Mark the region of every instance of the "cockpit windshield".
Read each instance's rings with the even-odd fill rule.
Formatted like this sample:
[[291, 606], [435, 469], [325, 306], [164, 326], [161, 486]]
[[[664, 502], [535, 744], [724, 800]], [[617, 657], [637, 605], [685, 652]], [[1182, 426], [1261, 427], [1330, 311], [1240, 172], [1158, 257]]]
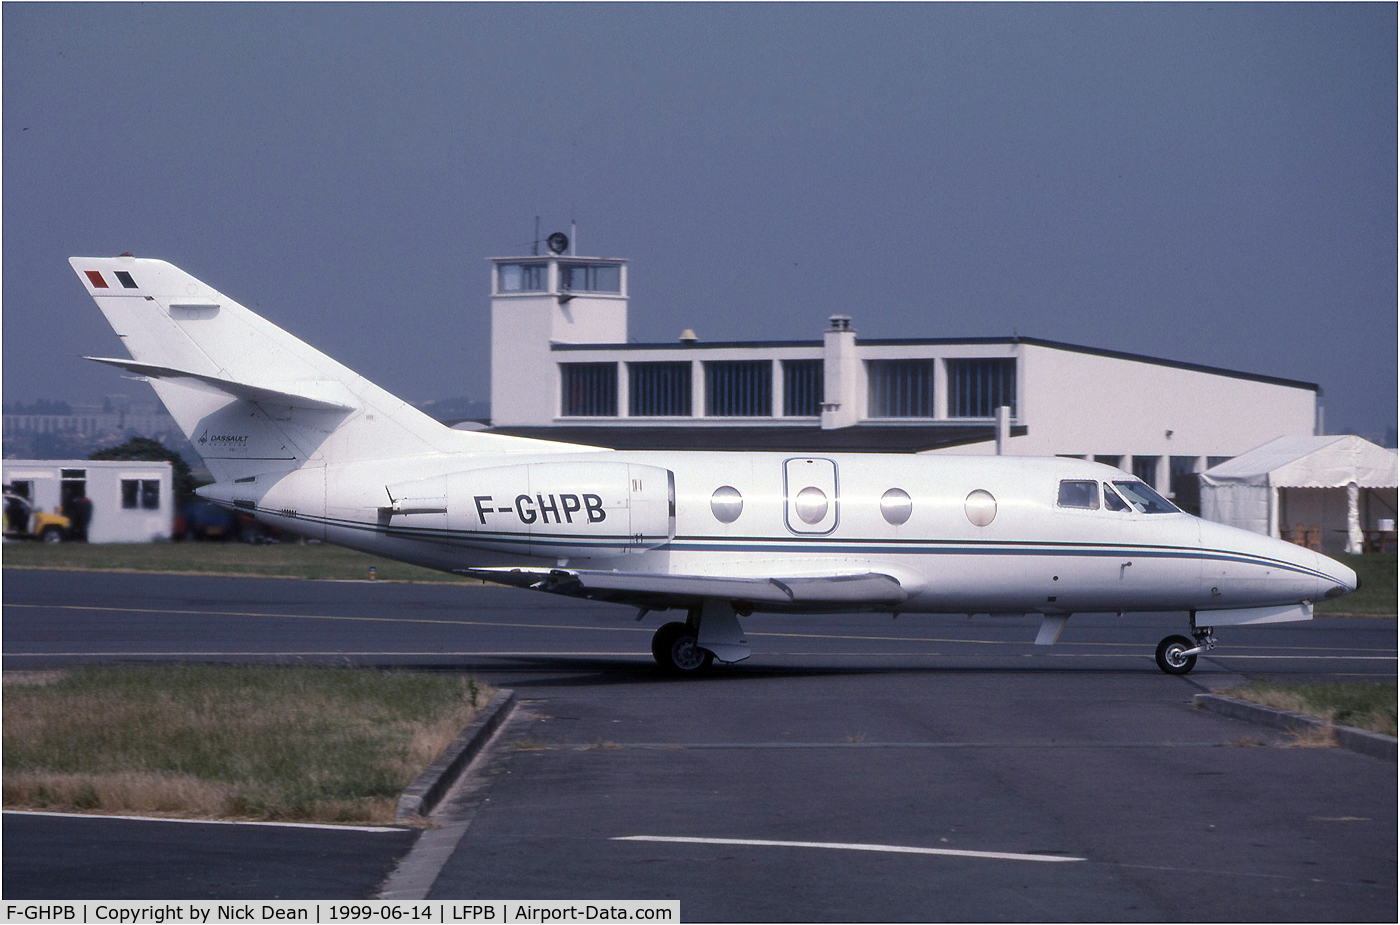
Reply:
[[1180, 513], [1178, 508], [1143, 482], [1134, 480], [1124, 480], [1112, 482], [1114, 487], [1134, 510], [1140, 513], [1151, 514]]

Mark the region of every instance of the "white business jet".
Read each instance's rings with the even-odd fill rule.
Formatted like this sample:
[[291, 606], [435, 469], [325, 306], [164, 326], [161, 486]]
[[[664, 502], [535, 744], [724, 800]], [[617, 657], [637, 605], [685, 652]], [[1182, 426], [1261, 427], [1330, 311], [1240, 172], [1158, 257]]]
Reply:
[[660, 626], [651, 643], [655, 659], [666, 672], [689, 675], [751, 654], [738, 618], [756, 611], [1038, 614], [1044, 619], [1035, 643], [1053, 645], [1072, 613], [1176, 611], [1189, 615], [1191, 637], [1170, 635], [1157, 646], [1156, 661], [1166, 673], [1185, 674], [1215, 642], [1212, 627], [1309, 620], [1316, 602], [1346, 594], [1358, 585], [1353, 570], [1305, 548], [1186, 515], [1145, 484], [1112, 467], [1066, 458], [718, 452], [627, 452], [447, 428], [168, 262], [124, 256], [69, 261], [131, 355], [131, 359], [89, 358], [146, 378], [190, 439], [216, 481], [198, 494], [276, 527], [379, 555], [509, 585], [637, 606], [640, 613], [678, 609], [688, 616]]

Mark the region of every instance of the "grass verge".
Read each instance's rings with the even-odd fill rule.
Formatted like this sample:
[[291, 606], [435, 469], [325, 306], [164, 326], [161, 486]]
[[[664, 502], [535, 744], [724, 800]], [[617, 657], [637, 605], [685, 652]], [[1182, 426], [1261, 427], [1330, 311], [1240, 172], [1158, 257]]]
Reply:
[[438, 756], [487, 701], [490, 690], [465, 676], [342, 668], [218, 666], [165, 664], [148, 666], [96, 666], [61, 672], [5, 672], [4, 680], [3, 753], [3, 804], [9, 808], [152, 814], [191, 817], [359, 823], [392, 823], [397, 796]]
[[1397, 685], [1394, 681], [1377, 683], [1280, 685], [1267, 683], [1252, 683], [1241, 687], [1219, 691], [1220, 694], [1279, 709], [1311, 715], [1339, 725], [1345, 725], [1393, 736], [1397, 734]]
[[5, 542], [3, 549], [3, 565], [8, 567], [106, 571], [126, 571], [317, 579], [367, 580], [373, 567], [379, 580], [430, 582], [472, 582], [463, 577], [390, 560], [352, 550], [321, 543], [282, 543], [258, 545], [234, 542], [207, 542], [100, 544], [71, 543], [48, 545], [26, 542]]

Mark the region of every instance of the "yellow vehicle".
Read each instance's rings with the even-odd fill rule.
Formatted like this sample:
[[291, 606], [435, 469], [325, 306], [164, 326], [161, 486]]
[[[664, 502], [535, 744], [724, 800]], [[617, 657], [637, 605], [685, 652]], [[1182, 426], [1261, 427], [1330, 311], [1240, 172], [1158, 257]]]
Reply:
[[3, 495], [3, 534], [6, 539], [36, 539], [46, 543], [57, 543], [65, 541], [69, 536], [71, 528], [70, 519], [62, 514], [45, 512], [35, 509], [29, 499], [7, 491]]

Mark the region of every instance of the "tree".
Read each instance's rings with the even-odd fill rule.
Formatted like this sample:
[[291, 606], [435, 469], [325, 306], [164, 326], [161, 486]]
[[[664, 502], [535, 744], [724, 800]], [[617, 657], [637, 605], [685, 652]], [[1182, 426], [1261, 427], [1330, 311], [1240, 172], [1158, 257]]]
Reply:
[[92, 452], [88, 458], [92, 460], [165, 460], [172, 462], [173, 478], [173, 489], [177, 498], [190, 497], [198, 486], [191, 472], [189, 465], [179, 454], [149, 437], [131, 437], [124, 443], [117, 446]]

